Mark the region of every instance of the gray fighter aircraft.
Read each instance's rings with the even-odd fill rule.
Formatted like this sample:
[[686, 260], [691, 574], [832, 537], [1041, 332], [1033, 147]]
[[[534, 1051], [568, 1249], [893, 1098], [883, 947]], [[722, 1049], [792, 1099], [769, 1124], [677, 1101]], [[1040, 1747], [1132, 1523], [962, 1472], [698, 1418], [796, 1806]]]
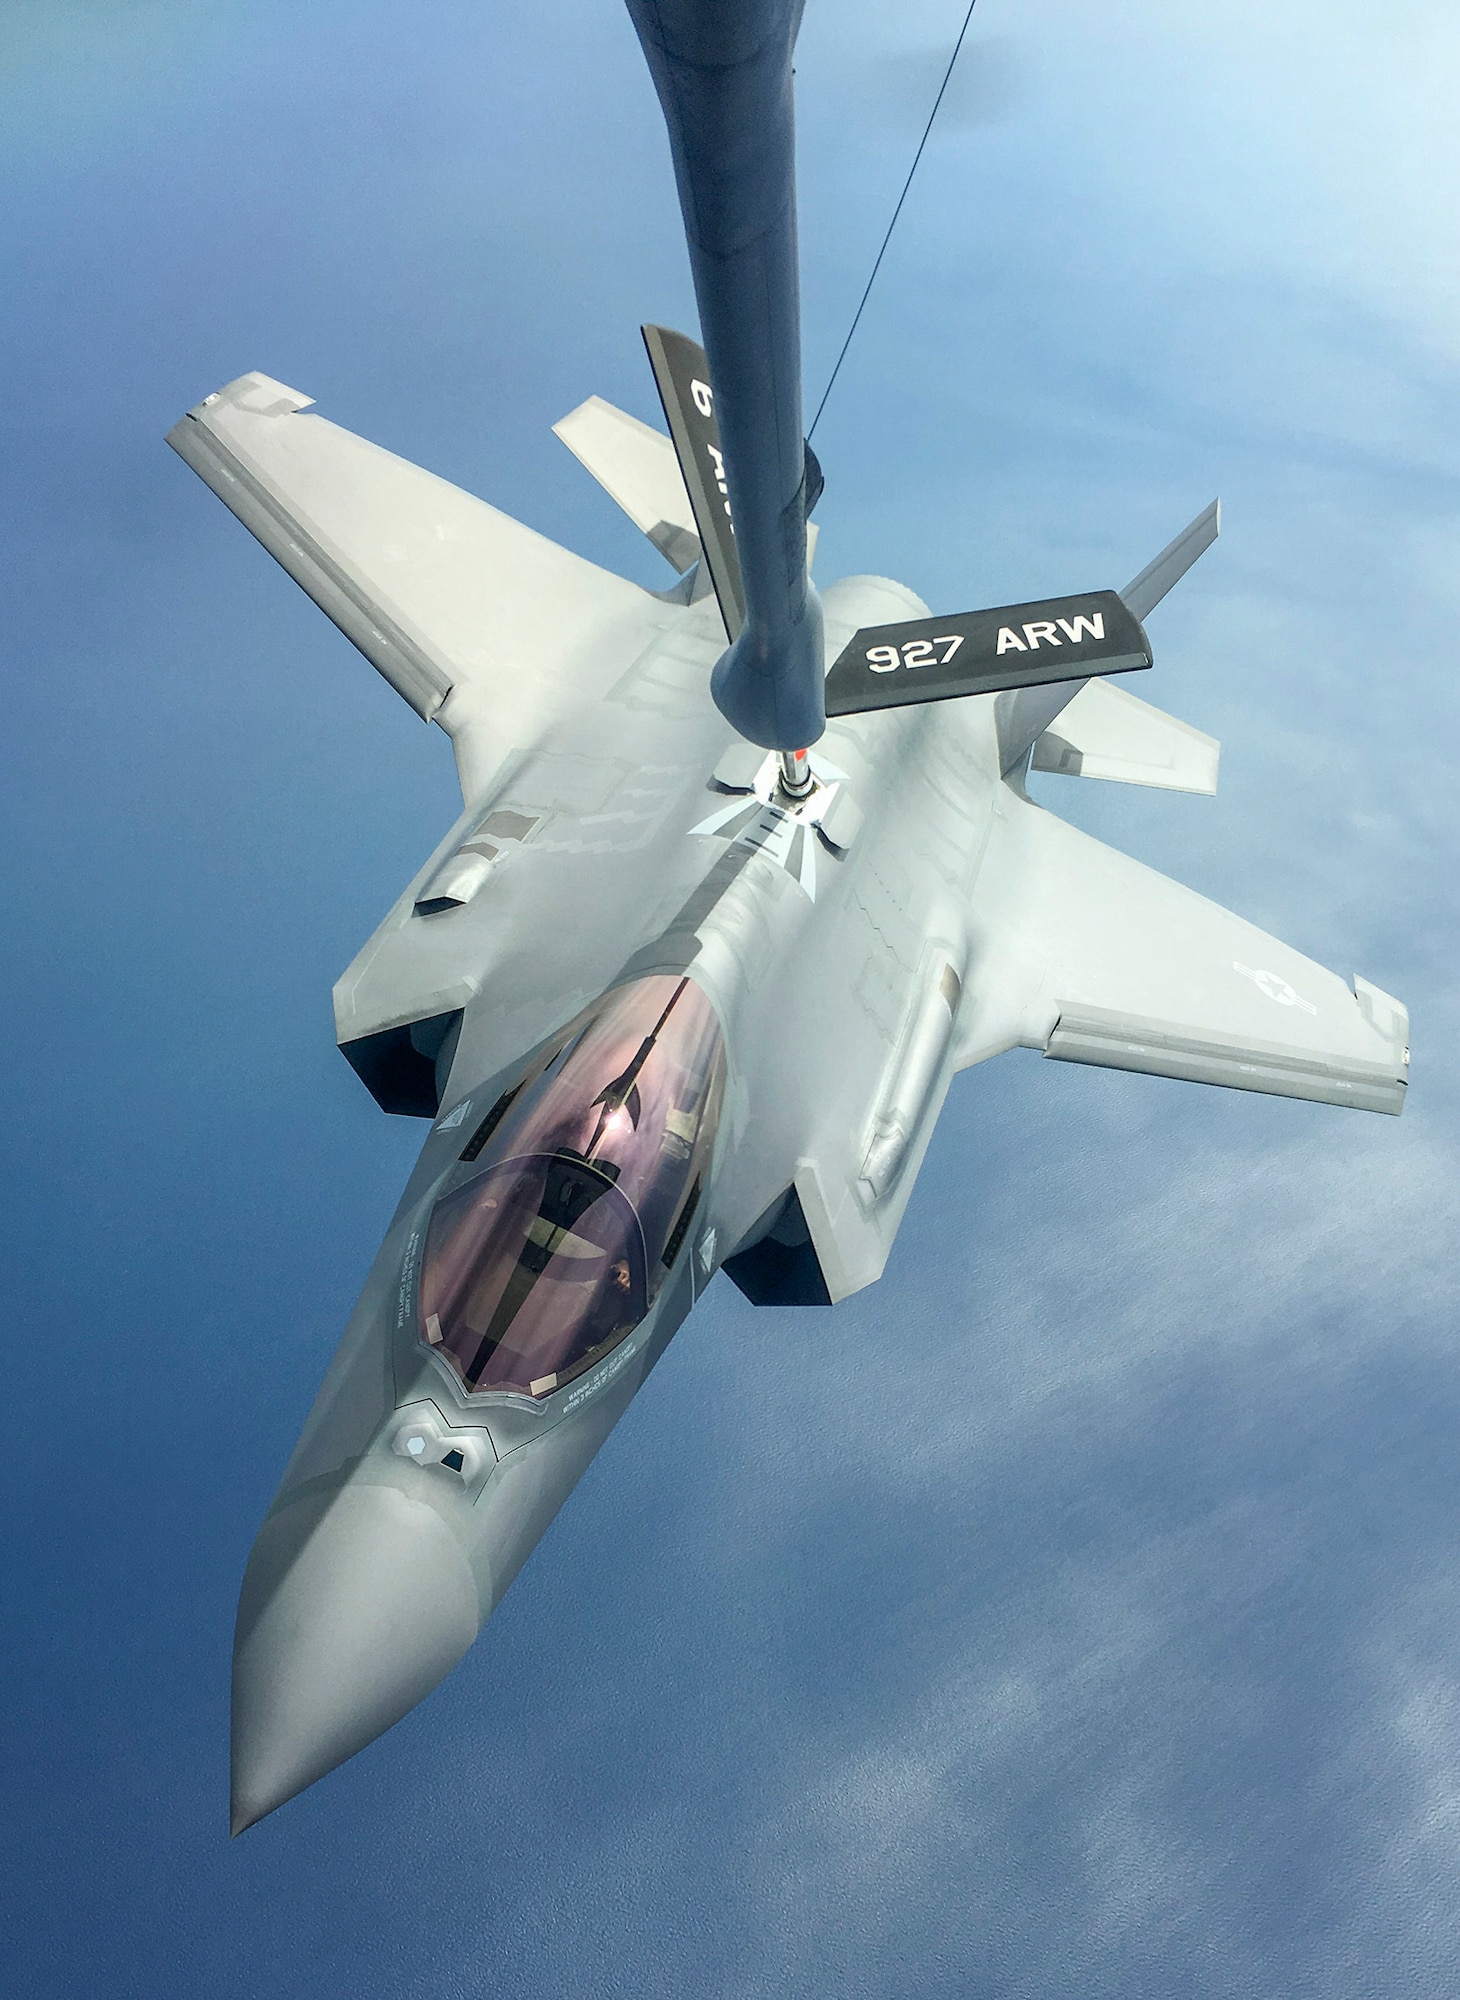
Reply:
[[1405, 1098], [1406, 1010], [1361, 977], [1350, 985], [1240, 919], [1072, 828], [1026, 796], [1027, 767], [1211, 793], [1218, 745], [1109, 680], [1151, 664], [1142, 621], [1218, 530], [1212, 507], [1125, 588], [938, 618], [902, 584], [858, 575], [817, 592], [808, 575], [820, 474], [802, 438], [790, 68], [800, 0], [628, 0], [667, 120], [705, 343], [646, 328], [669, 436], [592, 397], [555, 428], [680, 575], [662, 594], [606, 573], [456, 488], [311, 414], [309, 399], [258, 373], [242, 376], [189, 412], [168, 440], [412, 707], [453, 740], [463, 813], [334, 989], [339, 1045], [384, 1110], [430, 1121], [424, 1148], [253, 1550], [242, 1591], [234, 1653], [233, 1830], [248, 1826], [361, 1748], [422, 1699], [460, 1659], [692, 1306], [721, 1268], [755, 1304], [832, 1305], [880, 1276], [953, 1073], [1009, 1050], [1397, 1114]]

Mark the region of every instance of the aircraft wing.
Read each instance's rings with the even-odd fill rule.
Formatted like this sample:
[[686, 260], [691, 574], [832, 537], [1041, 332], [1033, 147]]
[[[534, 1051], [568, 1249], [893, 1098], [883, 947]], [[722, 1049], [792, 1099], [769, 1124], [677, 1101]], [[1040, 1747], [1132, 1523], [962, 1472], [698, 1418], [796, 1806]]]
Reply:
[[1049, 1057], [1396, 1114], [1403, 1110], [1408, 1066], [1408, 1016], [1402, 1005], [1361, 978], [1353, 986], [1225, 909], [1084, 834], [1050, 813], [1011, 797], [982, 877], [998, 887], [986, 920], [987, 958], [979, 987], [1010, 996], [1018, 1021], [984, 1019], [985, 1048], [970, 1048], [965, 1061], [1012, 1042], [1039, 1048]]
[[568, 706], [602, 694], [623, 673], [664, 619], [664, 607], [651, 594], [565, 550], [457, 487], [306, 411], [311, 400], [256, 372], [231, 383], [184, 416], [167, 439], [421, 717], [439, 721], [455, 741], [464, 794], [469, 798], [509, 750], [530, 745]]

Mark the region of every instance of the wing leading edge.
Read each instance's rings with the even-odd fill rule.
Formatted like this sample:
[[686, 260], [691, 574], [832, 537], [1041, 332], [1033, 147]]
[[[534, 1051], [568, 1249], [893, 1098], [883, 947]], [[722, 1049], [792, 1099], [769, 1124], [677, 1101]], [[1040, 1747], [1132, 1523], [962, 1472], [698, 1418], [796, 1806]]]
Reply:
[[[1403, 1005], [1361, 978], [1350, 988], [1334, 974], [1226, 910], [1024, 801], [1012, 800], [1000, 828], [1004, 906], [990, 932], [992, 986], [1003, 982], [1020, 1008], [1017, 1028], [1001, 1040], [1039, 1048], [1045, 1056], [1392, 1114], [1403, 1109], [1408, 1071], [1408, 1017]], [[987, 1047], [973, 1051], [973, 1059], [999, 1045], [996, 1026]]]

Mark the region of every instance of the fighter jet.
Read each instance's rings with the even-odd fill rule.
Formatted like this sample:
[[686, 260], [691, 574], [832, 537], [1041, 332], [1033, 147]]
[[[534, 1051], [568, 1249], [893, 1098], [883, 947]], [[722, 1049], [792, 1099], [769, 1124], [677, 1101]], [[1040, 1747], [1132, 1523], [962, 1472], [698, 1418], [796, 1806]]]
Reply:
[[259, 373], [244, 375], [188, 411], [168, 440], [411, 707], [452, 739], [462, 814], [334, 989], [338, 1044], [384, 1112], [426, 1120], [425, 1145], [250, 1556], [238, 1610], [233, 1677], [233, 1829], [246, 1828], [368, 1744], [423, 1698], [459, 1661], [687, 1315], [720, 1270], [757, 1306], [832, 1306], [880, 1277], [954, 1073], [1009, 1051], [1396, 1114], [1406, 1097], [1406, 1010], [1362, 977], [1347, 983], [1225, 910], [1076, 830], [1027, 796], [1033, 769], [1211, 793], [1219, 746], [1116, 684], [1152, 664], [1143, 620], [1218, 532], [1211, 507], [1126, 586], [935, 617], [908, 587], [876, 576], [811, 582], [819, 467], [803, 440], [791, 68], [800, 0], [628, 0], [668, 125], [704, 346], [662, 327], [645, 331], [668, 434], [591, 397], [555, 429], [678, 574], [658, 593], [604, 571], [444, 481], [309, 413], [310, 399]]

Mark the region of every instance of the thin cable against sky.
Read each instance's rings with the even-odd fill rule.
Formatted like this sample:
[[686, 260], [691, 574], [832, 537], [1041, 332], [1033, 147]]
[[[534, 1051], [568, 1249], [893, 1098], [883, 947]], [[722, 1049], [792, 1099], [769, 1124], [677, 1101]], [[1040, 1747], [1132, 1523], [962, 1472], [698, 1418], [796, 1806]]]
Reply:
[[964, 41], [977, 0], [970, 0], [955, 46], [903, 187], [852, 322], [807, 434], [808, 443], [812, 438], [853, 338], [911, 186]]

